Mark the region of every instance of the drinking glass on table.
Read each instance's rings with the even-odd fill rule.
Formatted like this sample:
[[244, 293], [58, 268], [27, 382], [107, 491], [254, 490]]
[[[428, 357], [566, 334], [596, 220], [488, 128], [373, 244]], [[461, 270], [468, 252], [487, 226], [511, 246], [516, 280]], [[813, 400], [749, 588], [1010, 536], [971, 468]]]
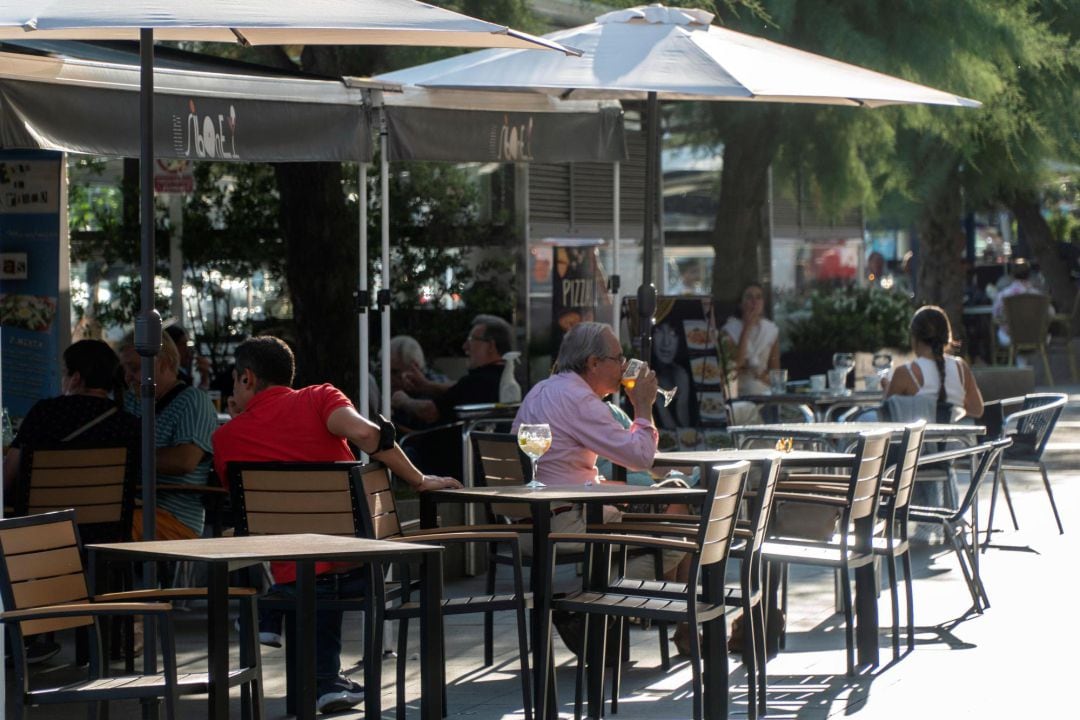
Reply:
[[878, 375], [879, 381], [879, 386], [883, 386], [884, 381], [891, 371], [893, 359], [890, 353], [883, 352], [878, 352], [873, 355], [872, 361], [872, 365]]
[[770, 386], [772, 394], [783, 394], [787, 392], [788, 372], [786, 369], [771, 369], [768, 374]]
[[838, 352], [833, 354], [833, 366], [835, 370], [843, 371], [844, 377], [844, 382], [846, 385], [846, 379], [855, 366], [855, 357], [853, 353], [847, 352]]
[[[645, 362], [639, 359], [629, 359], [627, 365], [622, 376], [621, 384], [628, 390], [632, 389], [636, 384], [636, 380], [642, 368], [646, 366]], [[663, 404], [666, 408], [671, 403], [678, 389], [677, 386], [670, 389], [657, 388], [657, 393], [663, 396], [664, 400]]]
[[519, 425], [518, 434], [518, 441], [520, 449], [530, 458], [532, 469], [532, 480], [525, 486], [531, 488], [538, 488], [545, 487], [545, 484], [536, 479], [537, 463], [539, 457], [546, 453], [551, 444], [551, 432], [550, 425], [546, 423], [524, 424]]

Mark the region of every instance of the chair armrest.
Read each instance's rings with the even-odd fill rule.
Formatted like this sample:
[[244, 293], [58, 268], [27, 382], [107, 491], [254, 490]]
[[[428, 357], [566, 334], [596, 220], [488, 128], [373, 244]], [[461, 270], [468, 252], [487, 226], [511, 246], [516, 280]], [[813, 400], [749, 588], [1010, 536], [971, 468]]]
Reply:
[[532, 528], [530, 524], [524, 523], [520, 526], [512, 524], [488, 524], [453, 526], [429, 528], [418, 528], [405, 534], [405, 537], [421, 536], [437, 534], [468, 533], [505, 534], [531, 533]]
[[847, 499], [836, 496], [822, 495], [808, 493], [794, 492], [778, 492], [774, 494], [774, 499], [779, 500], [785, 500], [838, 507], [842, 507], [847, 505]]
[[[92, 597], [93, 602], [112, 602], [153, 601], [169, 601], [205, 598], [209, 591], [205, 588], [172, 588], [170, 589], [151, 589], [106, 593]], [[253, 588], [241, 587], [228, 587], [228, 594], [229, 598], [239, 598], [256, 596], [259, 592]]]
[[662, 535], [666, 534], [687, 537], [695, 537], [698, 531], [699, 523], [692, 527], [684, 525], [656, 523], [631, 523], [632, 527], [628, 528], [618, 523], [603, 523], [601, 524], [589, 524], [586, 528], [587, 532], [603, 532], [617, 534], [635, 534], [646, 533]]
[[548, 536], [551, 542], [571, 542], [589, 544], [631, 545], [639, 547], [680, 550], [688, 552], [696, 552], [699, 548], [697, 543], [683, 540], [656, 538], [647, 536], [579, 533], [555, 533]]
[[833, 494], [838, 495], [845, 495], [850, 488], [849, 483], [832, 483], [813, 481], [812, 480], [806, 481], [800, 480], [794, 481], [784, 480], [778, 482], [776, 488], [777, 492], [807, 492], [816, 494], [827, 495]]
[[434, 533], [416, 536], [403, 536], [389, 539], [396, 542], [415, 543], [446, 543], [469, 542], [489, 542], [493, 540], [510, 541], [517, 540], [519, 534], [512, 532], [504, 532], [500, 533], [492, 532], [454, 532], [450, 533]]
[[77, 603], [71, 604], [44, 606], [19, 610], [13, 610], [0, 613], [0, 623], [64, 617], [74, 617], [86, 615], [120, 615], [143, 614], [166, 614], [172, 610], [172, 605], [168, 603]]
[[651, 523], [661, 522], [666, 523], [691, 523], [696, 524], [700, 522], [700, 516], [689, 514], [678, 514], [640, 513], [624, 513], [621, 518], [621, 522], [626, 523], [636, 523], [640, 522]]

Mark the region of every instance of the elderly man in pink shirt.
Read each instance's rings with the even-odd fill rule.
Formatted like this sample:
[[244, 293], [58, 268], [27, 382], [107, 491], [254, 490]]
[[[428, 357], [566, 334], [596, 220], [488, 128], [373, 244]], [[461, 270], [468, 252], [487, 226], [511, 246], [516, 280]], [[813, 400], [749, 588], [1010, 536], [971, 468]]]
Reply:
[[634, 421], [627, 430], [614, 418], [603, 398], [618, 390], [626, 363], [619, 342], [609, 325], [583, 321], [570, 330], [564, 339], [558, 356], [556, 373], [534, 386], [524, 399], [514, 422], [514, 432], [521, 423], [549, 423], [552, 431], [551, 447], [537, 462], [537, 479], [548, 485], [586, 484], [595, 481], [597, 456], [601, 455], [631, 470], [643, 470], [651, 467], [657, 446], [658, 434], [651, 417], [657, 388], [655, 373], [645, 368], [627, 394], [634, 409]]
[[[658, 389], [654, 371], [645, 368], [640, 372], [633, 387], [625, 391], [634, 409], [634, 421], [625, 429], [613, 416], [603, 398], [618, 390], [626, 364], [619, 341], [609, 325], [585, 321], [573, 327], [563, 340], [557, 359], [555, 373], [532, 388], [524, 399], [513, 424], [514, 432], [522, 423], [547, 423], [551, 426], [552, 440], [550, 448], [537, 462], [536, 478], [547, 485], [570, 485], [609, 481], [597, 475], [596, 460], [601, 455], [630, 470], [647, 470], [652, 466], [659, 436], [652, 419], [652, 409]], [[585, 532], [585, 522], [581, 506], [564, 506], [553, 509], [551, 532]], [[647, 556], [639, 556], [628, 563], [626, 575], [650, 579], [654, 577], [653, 559]], [[674, 580], [683, 553], [669, 552], [664, 555], [665, 575]], [[622, 513], [614, 506], [604, 506], [604, 522], [619, 522]], [[684, 627], [676, 631], [676, 645], [682, 653], [680, 632], [686, 635]], [[525, 554], [531, 552], [531, 542], [523, 542], [520, 547]], [[561, 550], [571, 552], [581, 549], [560, 545]]]

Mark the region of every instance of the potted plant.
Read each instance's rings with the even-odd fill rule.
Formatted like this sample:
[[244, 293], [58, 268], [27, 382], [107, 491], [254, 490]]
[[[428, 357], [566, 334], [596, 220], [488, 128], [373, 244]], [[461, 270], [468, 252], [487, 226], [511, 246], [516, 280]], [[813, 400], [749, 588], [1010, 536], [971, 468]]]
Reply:
[[902, 348], [907, 346], [909, 325], [913, 311], [912, 303], [904, 294], [891, 292], [875, 287], [850, 286], [832, 289], [815, 290], [794, 310], [788, 308], [789, 319], [781, 334], [786, 335], [791, 348], [782, 364], [789, 369], [792, 379], [801, 379], [826, 370], [832, 366], [832, 355], [836, 352], [874, 352], [883, 348]]

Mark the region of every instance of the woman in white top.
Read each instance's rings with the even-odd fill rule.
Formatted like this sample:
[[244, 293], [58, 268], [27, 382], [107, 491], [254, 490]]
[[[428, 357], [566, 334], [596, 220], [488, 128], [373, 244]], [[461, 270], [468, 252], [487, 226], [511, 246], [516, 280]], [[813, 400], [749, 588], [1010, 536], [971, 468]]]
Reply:
[[723, 327], [724, 331], [737, 346], [736, 365], [738, 376], [738, 391], [740, 395], [763, 394], [770, 391], [768, 376], [770, 369], [779, 369], [778, 327], [764, 316], [764, 290], [757, 282], [747, 285], [742, 294], [737, 317], [729, 317]]
[[955, 345], [951, 332], [951, 326], [944, 310], [937, 306], [927, 305], [917, 310], [912, 319], [910, 329], [913, 349], [916, 356], [915, 360], [898, 368], [891, 377], [885, 397], [895, 395], [918, 396], [935, 395], [939, 403], [943, 402], [958, 408], [962, 408], [967, 416], [978, 418], [983, 414], [983, 400], [972, 373], [962, 358], [945, 353]]

